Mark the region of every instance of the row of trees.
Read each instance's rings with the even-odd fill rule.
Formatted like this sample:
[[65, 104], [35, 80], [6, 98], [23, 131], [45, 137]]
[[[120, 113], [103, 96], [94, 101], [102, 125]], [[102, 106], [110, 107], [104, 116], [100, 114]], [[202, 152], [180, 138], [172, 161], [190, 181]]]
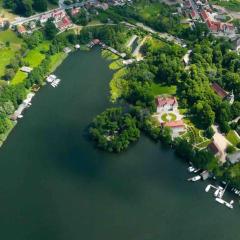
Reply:
[[53, 4], [58, 4], [58, 1], [56, 0], [4, 0], [3, 2], [3, 6], [6, 8], [10, 9], [14, 12], [21, 15], [26, 16], [31, 16], [34, 12], [34, 11], [38, 12], [42, 12], [47, 10], [48, 6], [48, 1]]

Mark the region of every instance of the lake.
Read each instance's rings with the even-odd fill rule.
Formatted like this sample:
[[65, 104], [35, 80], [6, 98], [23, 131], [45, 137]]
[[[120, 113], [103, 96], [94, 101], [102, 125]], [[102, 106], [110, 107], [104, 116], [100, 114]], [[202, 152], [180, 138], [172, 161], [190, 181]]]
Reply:
[[31, 108], [27, 110], [3, 146], [0, 150], [0, 238], [6, 240], [133, 240], [196, 240], [209, 239], [233, 240], [240, 239], [240, 233], [238, 224], [240, 215], [239, 207], [235, 203], [235, 209], [231, 210], [216, 203], [213, 197], [204, 191], [208, 182], [190, 183], [185, 180], [189, 177], [186, 165], [169, 150], [165, 150], [144, 136], [135, 144], [131, 145], [128, 151], [120, 154], [110, 154], [97, 150], [87, 138], [87, 127], [93, 118], [111, 105], [109, 101], [109, 82], [113, 73], [108, 68], [109, 62], [102, 59], [98, 47], [89, 52], [76, 52], [71, 54], [57, 70], [55, 74], [63, 80], [58, 87], [53, 89], [50, 85], [43, 87], [33, 100]]

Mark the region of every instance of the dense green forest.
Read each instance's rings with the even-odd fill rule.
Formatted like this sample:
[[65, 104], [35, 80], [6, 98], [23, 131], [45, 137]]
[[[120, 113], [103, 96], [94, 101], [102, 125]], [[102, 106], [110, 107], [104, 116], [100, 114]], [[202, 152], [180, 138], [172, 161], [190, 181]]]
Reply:
[[139, 139], [140, 135], [140, 131], [137, 127], [135, 118], [128, 113], [124, 113], [121, 108], [112, 108], [108, 109], [96, 117], [91, 124], [89, 131], [92, 139], [97, 142], [97, 146], [101, 148], [110, 152], [119, 152], [127, 149], [128, 145], [133, 142]]

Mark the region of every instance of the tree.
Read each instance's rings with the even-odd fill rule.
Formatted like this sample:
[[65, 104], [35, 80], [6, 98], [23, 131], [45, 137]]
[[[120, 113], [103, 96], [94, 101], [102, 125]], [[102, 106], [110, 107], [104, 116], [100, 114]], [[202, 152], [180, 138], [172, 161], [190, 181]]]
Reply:
[[206, 137], [210, 139], [213, 137], [214, 133], [214, 131], [212, 127], [210, 126], [206, 129], [205, 133]]
[[176, 155], [182, 158], [187, 161], [192, 161], [194, 155], [194, 151], [192, 146], [191, 143], [187, 142], [187, 140], [180, 138], [176, 138], [174, 142], [175, 150]]
[[35, 31], [30, 35], [28, 35], [24, 37], [24, 39], [30, 49], [36, 48], [44, 39], [43, 33], [40, 31]]
[[170, 145], [172, 142], [172, 129], [168, 127], [163, 127], [161, 132], [160, 134], [160, 138], [163, 144], [166, 145]]
[[5, 75], [4, 76], [6, 80], [11, 80], [15, 75], [15, 71], [11, 68], [7, 68], [5, 71]]
[[230, 131], [230, 127], [228, 123], [229, 122], [224, 121], [219, 123], [220, 130], [224, 133], [228, 133]]
[[33, 0], [33, 7], [36, 11], [41, 12], [46, 11], [47, 9], [47, 0]]
[[16, 5], [14, 5], [15, 9], [14, 9], [16, 13], [23, 15], [27, 17], [31, 15], [32, 15], [33, 11], [32, 10], [32, 0], [15, 0]]
[[230, 154], [236, 151], [235, 147], [231, 145], [228, 145], [226, 149], [226, 152]]
[[231, 107], [231, 111], [233, 118], [235, 118], [239, 116], [240, 116], [240, 102], [239, 101], [235, 101], [232, 105]]
[[9, 115], [13, 113], [15, 109], [13, 104], [12, 102], [8, 100], [8, 101], [3, 103], [2, 106], [1, 113], [4, 114]]
[[215, 114], [209, 104], [202, 101], [200, 101], [196, 103], [194, 106], [194, 110], [199, 118], [198, 121], [203, 127], [207, 127], [211, 126], [214, 122], [215, 118]]
[[47, 39], [51, 40], [55, 38], [55, 37], [58, 32], [58, 30], [53, 22], [53, 19], [48, 19], [48, 20], [45, 25], [44, 30], [45, 35]]

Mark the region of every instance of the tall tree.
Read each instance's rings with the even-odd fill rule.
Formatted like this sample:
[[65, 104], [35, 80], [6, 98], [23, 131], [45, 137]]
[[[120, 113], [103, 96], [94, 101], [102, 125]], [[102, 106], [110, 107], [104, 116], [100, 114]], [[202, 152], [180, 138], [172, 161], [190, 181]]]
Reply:
[[47, 10], [47, 0], [34, 0], [33, 5], [34, 10], [39, 11], [37, 12], [42, 12]]

